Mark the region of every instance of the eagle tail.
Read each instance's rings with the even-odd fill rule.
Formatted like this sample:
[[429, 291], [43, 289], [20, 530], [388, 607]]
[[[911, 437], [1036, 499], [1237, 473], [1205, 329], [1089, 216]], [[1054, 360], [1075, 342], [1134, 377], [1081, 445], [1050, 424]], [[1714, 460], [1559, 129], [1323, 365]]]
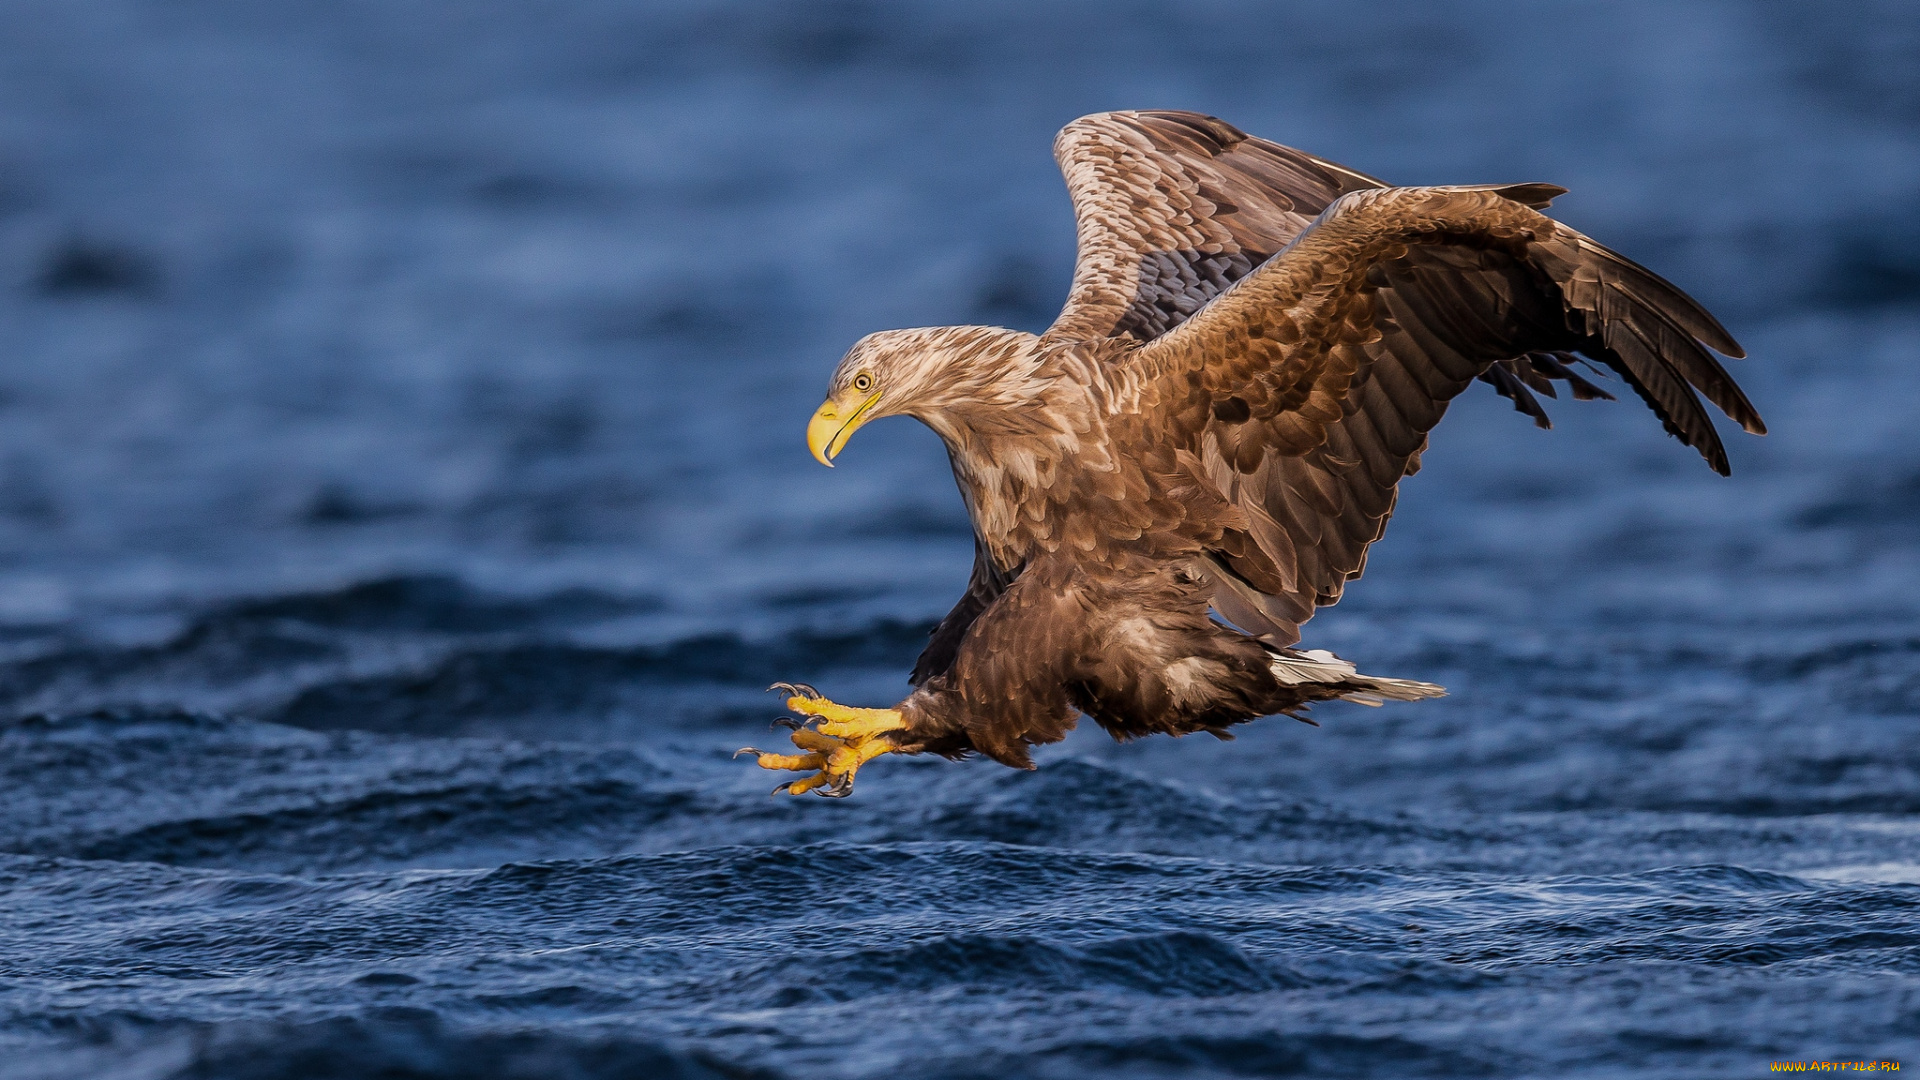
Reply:
[[1324, 650], [1274, 649], [1269, 668], [1277, 680], [1288, 686], [1320, 685], [1314, 688], [1329, 691], [1325, 696], [1372, 706], [1382, 705], [1387, 700], [1411, 701], [1443, 696], [1447, 693], [1442, 686], [1419, 681], [1372, 676], [1359, 673], [1355, 665]]

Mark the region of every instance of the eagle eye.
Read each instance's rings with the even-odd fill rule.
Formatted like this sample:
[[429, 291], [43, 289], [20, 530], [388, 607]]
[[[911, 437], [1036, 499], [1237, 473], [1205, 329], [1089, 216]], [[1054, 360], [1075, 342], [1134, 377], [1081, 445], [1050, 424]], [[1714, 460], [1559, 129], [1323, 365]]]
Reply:
[[859, 392], [865, 393], [871, 390], [873, 385], [873, 378], [869, 373], [863, 372], [856, 376], [853, 382], [853, 387]]

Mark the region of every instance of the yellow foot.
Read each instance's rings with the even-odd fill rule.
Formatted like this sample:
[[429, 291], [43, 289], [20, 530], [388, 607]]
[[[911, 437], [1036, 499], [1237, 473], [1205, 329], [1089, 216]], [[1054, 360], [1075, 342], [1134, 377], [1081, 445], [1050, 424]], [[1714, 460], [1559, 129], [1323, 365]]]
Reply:
[[817, 770], [812, 775], [778, 785], [772, 793], [800, 795], [813, 790], [826, 797], [844, 797], [851, 793], [854, 778], [863, 763], [896, 750], [884, 733], [908, 726], [898, 710], [849, 708], [826, 700], [809, 686], [780, 683], [769, 689], [788, 691], [787, 707], [798, 713], [822, 718], [815, 728], [787, 718], [775, 722], [792, 729], [791, 741], [805, 754], [776, 754], [745, 747], [734, 755], [753, 753], [762, 768], [796, 771]]
[[875, 709], [844, 706], [825, 699], [811, 685], [783, 683], [775, 683], [769, 690], [787, 691], [786, 707], [795, 712], [820, 718], [816, 730], [830, 736], [851, 739], [867, 739], [884, 732], [905, 729], [907, 724], [900, 712], [894, 709]]

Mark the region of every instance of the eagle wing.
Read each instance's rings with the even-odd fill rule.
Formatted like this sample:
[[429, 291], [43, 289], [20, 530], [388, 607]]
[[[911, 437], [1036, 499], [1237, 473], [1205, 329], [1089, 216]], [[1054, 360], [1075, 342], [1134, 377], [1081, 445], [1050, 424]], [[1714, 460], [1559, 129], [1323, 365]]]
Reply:
[[1291, 644], [1316, 607], [1337, 601], [1345, 582], [1360, 575], [1369, 545], [1383, 534], [1402, 477], [1416, 471], [1428, 434], [1455, 395], [1493, 370], [1508, 375], [1520, 394], [1572, 374], [1564, 365], [1577, 353], [1616, 372], [1675, 435], [1724, 475], [1727, 456], [1696, 390], [1751, 433], [1766, 430], [1755, 409], [1707, 347], [1734, 358], [1745, 355], [1724, 328], [1692, 299], [1658, 276], [1536, 211], [1564, 190], [1547, 184], [1521, 186], [1375, 189], [1342, 196], [1290, 245], [1180, 326], [1134, 351], [1143, 409], [1159, 409], [1152, 435], [1182, 446], [1188, 469], [1209, 478], [1245, 518], [1216, 557], [1215, 609], [1231, 622], [1276, 644]]
[[1127, 337], [1144, 342], [1164, 334], [1286, 245], [1334, 199], [1349, 191], [1385, 186], [1376, 179], [1294, 149], [1249, 136], [1221, 120], [1189, 111], [1106, 112], [1078, 119], [1060, 131], [1053, 149], [1075, 206], [1079, 251], [1071, 290], [1063, 312], [1044, 336], [1048, 342]]

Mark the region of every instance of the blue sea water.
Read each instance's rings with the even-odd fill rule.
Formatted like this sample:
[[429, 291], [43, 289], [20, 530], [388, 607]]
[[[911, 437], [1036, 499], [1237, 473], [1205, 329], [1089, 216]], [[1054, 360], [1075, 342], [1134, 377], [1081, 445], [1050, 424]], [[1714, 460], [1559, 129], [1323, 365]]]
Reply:
[[[1032, 3], [6, 0], [0, 80], [0, 1076], [24, 1078], [1755, 1076], [1779, 1060], [1920, 1061], [1920, 664], [1920, 27], [1904, 4]], [[1399, 182], [1553, 181], [1572, 188], [1555, 212], [1700, 296], [1751, 352], [1733, 367], [1774, 430], [1763, 440], [1727, 430], [1735, 476], [1715, 477], [1635, 403], [1548, 402], [1557, 430], [1541, 433], [1482, 387], [1455, 405], [1363, 580], [1307, 636], [1377, 673], [1446, 683], [1448, 699], [1255, 723], [1234, 742], [1073, 736], [1031, 772], [915, 758], [871, 764], [850, 801], [768, 799], [773, 777], [729, 758], [779, 714], [767, 683], [802, 678], [846, 702], [891, 703], [929, 627], [964, 586], [971, 541], [936, 439], [904, 421], [865, 429], [830, 473], [806, 456], [800, 433], [840, 352], [870, 329], [967, 321], [1043, 327], [1066, 292], [1074, 230], [1048, 143], [1076, 114], [1121, 107], [1190, 107]]]

